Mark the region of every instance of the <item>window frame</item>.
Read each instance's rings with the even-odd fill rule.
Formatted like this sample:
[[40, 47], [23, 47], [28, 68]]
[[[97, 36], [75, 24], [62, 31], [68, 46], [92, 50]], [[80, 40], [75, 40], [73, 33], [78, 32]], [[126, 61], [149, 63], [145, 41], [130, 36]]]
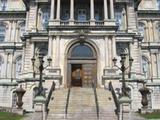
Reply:
[[[0, 24], [0, 38], [0, 42], [4, 42], [6, 37], [6, 25], [2, 24]], [[2, 40], [1, 38], [2, 36], [3, 38]]]

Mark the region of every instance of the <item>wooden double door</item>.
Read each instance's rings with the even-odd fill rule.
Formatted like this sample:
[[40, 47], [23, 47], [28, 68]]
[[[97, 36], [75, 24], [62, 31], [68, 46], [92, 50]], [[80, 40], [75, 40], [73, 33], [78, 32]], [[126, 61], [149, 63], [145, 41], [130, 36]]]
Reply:
[[77, 87], [92, 87], [92, 85], [96, 85], [97, 69], [96, 64], [92, 63], [88, 63], [90, 64], [71, 64], [71, 86], [74, 87], [74, 86]]

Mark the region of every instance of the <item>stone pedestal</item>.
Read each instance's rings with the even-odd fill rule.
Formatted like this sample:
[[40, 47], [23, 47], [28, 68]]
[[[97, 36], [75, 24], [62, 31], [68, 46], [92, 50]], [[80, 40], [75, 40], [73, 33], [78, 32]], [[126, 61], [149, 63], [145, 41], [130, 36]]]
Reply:
[[119, 99], [120, 107], [119, 120], [131, 120], [131, 99], [130, 98], [126, 96], [123, 96]]
[[42, 117], [41, 116], [42, 119], [40, 120], [46, 120], [46, 107], [45, 109], [46, 98], [43, 96], [36, 96], [36, 98], [34, 100], [34, 106], [35, 112], [37, 112], [41, 113]]
[[153, 113], [152, 112], [154, 111], [152, 109], [148, 109], [148, 107], [143, 107], [139, 110], [141, 114]]
[[19, 115], [24, 115], [25, 111], [22, 109], [13, 108], [12, 111], [12, 113], [15, 113]]

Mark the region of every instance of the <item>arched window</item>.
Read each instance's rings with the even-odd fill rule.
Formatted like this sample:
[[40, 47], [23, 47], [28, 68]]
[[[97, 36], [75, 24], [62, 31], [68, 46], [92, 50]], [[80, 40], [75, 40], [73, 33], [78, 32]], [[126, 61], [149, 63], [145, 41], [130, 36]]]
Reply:
[[3, 58], [0, 56], [0, 78], [3, 76], [3, 72], [4, 62]]
[[145, 37], [145, 24], [144, 24], [140, 22], [139, 25], [138, 29], [140, 33], [142, 36], [143, 37]]
[[0, 10], [4, 11], [5, 9], [6, 11], [7, 4], [7, 0], [0, 0]]
[[47, 25], [48, 26], [50, 15], [50, 9], [48, 7], [44, 7], [43, 9], [42, 7], [42, 23], [43, 29], [46, 29]]
[[6, 26], [2, 24], [0, 24], [0, 42], [6, 41], [5, 40], [6, 28]]
[[143, 56], [142, 59], [142, 71], [145, 76], [145, 78], [148, 78], [149, 76], [149, 62], [147, 58]]
[[81, 57], [85, 57], [83, 58], [90, 57], [94, 57], [94, 53], [92, 49], [87, 45], [83, 44], [79, 44], [79, 45], [73, 47], [72, 51], [71, 52], [71, 57], [79, 57], [77, 58]]
[[16, 60], [16, 67], [15, 65], [16, 69], [15, 71], [16, 73], [15, 74], [16, 78], [19, 78], [19, 74], [21, 73], [22, 61], [22, 56], [19, 56]]
[[25, 23], [21, 23], [23, 24], [20, 24], [20, 36], [24, 36], [23, 35], [25, 31]]

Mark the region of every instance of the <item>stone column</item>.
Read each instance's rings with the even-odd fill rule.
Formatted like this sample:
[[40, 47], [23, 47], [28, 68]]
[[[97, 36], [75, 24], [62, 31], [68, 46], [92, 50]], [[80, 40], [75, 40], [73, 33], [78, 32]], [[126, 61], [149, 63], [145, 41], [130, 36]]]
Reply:
[[94, 19], [94, 0], [90, 0], [90, 20], [93, 21]]
[[55, 10], [55, 0], [51, 0], [51, 8], [50, 15], [51, 13], [50, 20], [53, 20], [55, 15], [54, 16]]
[[70, 25], [73, 25], [74, 23], [74, 0], [70, 0]]
[[150, 25], [148, 20], [146, 25], [147, 25], [146, 29], [147, 27], [147, 34], [148, 42], [152, 41], [151, 40], [150, 33]]
[[16, 37], [15, 38], [16, 42], [20, 42], [20, 36], [19, 32], [20, 34], [20, 29], [18, 25], [16, 27]]
[[70, 0], [70, 20], [74, 20], [74, 0]]
[[157, 76], [156, 71], [156, 65], [155, 61], [156, 63], [155, 59], [156, 61], [155, 53], [151, 51], [151, 60], [152, 70], [152, 74], [153, 76], [151, 77], [155, 78]]
[[55, 61], [55, 66], [58, 67], [59, 67], [60, 59], [60, 36], [56, 36], [56, 52], [55, 56], [56, 54], [55, 58], [56, 56]]
[[156, 41], [155, 36], [155, 30], [154, 21], [151, 21], [152, 27], [152, 33], [153, 41]]
[[150, 42], [153, 42], [153, 32], [152, 29], [153, 31], [152, 23], [153, 22], [149, 21], [149, 30]]
[[90, 25], [95, 25], [94, 12], [94, 0], [90, 0]]
[[114, 19], [114, 7], [113, 0], [110, 0], [110, 9], [111, 15], [111, 19]]
[[10, 78], [14, 78], [15, 76], [14, 77], [15, 72], [14, 61], [14, 51], [11, 51], [10, 55], [11, 53], [10, 57], [11, 55], [10, 60], [10, 68], [9, 68], [11, 71]]
[[27, 10], [26, 15], [26, 22], [25, 27], [26, 31], [28, 31], [29, 23], [29, 12]]
[[158, 72], [158, 79], [160, 76], [160, 61], [159, 63], [160, 59], [160, 54], [157, 54], [157, 60]]
[[116, 58], [116, 40], [114, 35], [112, 38], [112, 46], [113, 52], [112, 55], [113, 53], [112, 60], [115, 56]]
[[155, 54], [156, 60], [156, 67], [157, 79], [159, 76], [159, 57], [158, 53]]
[[60, 20], [60, 7], [61, 9], [60, 4], [61, 4], [61, 0], [57, 0], [57, 9], [56, 20]]
[[108, 9], [107, 0], [104, 0], [103, 4], [104, 2], [104, 21], [108, 19]]
[[108, 53], [109, 51], [108, 56], [109, 66], [111, 69], [112, 65], [112, 50], [113, 52], [112, 48], [113, 50], [112, 45], [112, 40], [110, 36], [108, 39]]
[[8, 59], [9, 53], [7, 51], [5, 54], [5, 58], [4, 63], [5, 65], [4, 69], [5, 67], [4, 71], [5, 69], [5, 78], [8, 78], [7, 73], [8, 75]]
[[105, 45], [105, 67], [108, 67], [109, 65], [109, 57], [108, 44], [108, 36], [105, 36], [105, 43], [104, 41]]
[[143, 38], [144, 36], [143, 41], [148, 42], [148, 37], [147, 32], [148, 34], [147, 29], [147, 27], [144, 27], [144, 34]]
[[11, 35], [12, 31], [11, 33], [12, 29], [12, 22], [14, 21], [9, 21], [9, 27], [7, 35], [7, 42], [11, 41]]
[[11, 34], [11, 42], [15, 42], [16, 29], [16, 21], [13, 21]]

